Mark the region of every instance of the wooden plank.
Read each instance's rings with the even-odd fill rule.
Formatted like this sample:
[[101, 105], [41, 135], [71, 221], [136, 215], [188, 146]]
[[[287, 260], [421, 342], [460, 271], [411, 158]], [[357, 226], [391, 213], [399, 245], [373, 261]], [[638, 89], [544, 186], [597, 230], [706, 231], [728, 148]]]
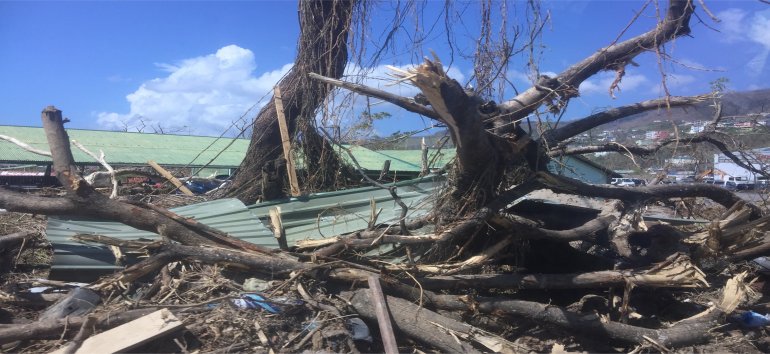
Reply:
[[[88, 353], [115, 353], [128, 351], [152, 340], [174, 332], [183, 328], [183, 323], [178, 319], [167, 309], [162, 309], [145, 316], [89, 338], [85, 340], [75, 353], [87, 354]], [[66, 350], [66, 346], [50, 353], [51, 354], [63, 354]]]
[[299, 187], [295, 166], [291, 150], [291, 143], [288, 131], [288, 126], [286, 121], [280, 88], [277, 85], [274, 90], [274, 97], [282, 144], [288, 174], [291, 192], [291, 196], [299, 196], [301, 193]]
[[190, 196], [194, 195], [186, 186], [169, 172], [165, 169], [152, 160], [148, 160], [148, 164], [152, 167], [165, 178], [173, 184], [181, 191], [186, 195]]
[[368, 282], [371, 293], [371, 300], [374, 305], [385, 353], [390, 354], [395, 354], [399, 353], [390, 317], [390, 315], [384, 295], [378, 277], [372, 276], [368, 276]]
[[286, 237], [285, 230], [282, 224], [281, 211], [280, 205], [269, 210], [269, 215], [274, 232], [274, 236], [277, 240], [280, 249], [284, 250], [288, 250], [288, 245]]

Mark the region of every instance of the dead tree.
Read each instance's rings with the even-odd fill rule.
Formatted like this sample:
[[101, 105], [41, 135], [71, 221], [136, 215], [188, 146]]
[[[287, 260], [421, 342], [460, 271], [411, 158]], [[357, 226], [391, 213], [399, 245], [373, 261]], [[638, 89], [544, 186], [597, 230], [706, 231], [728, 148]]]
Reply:
[[[278, 84], [283, 95], [283, 104], [289, 132], [293, 142], [302, 144], [304, 155], [314, 157], [305, 159], [306, 171], [314, 171], [314, 176], [307, 175], [306, 182], [314, 182], [318, 186], [332, 186], [338, 178], [346, 177], [345, 170], [328, 142], [321, 138], [315, 129], [314, 119], [316, 110], [326, 98], [331, 88], [327, 85], [311, 80], [306, 76], [310, 72], [319, 72], [326, 76], [337, 78], [341, 77], [348, 60], [347, 38], [356, 0], [335, 0], [331, 1], [301, 0], [299, 6], [300, 36], [297, 47], [297, 56], [293, 67]], [[252, 138], [245, 158], [228, 193], [237, 197], [248, 204], [265, 197], [285, 196], [285, 178], [279, 178], [269, 183], [269, 190], [261, 191], [262, 168], [269, 163], [280, 165], [275, 160], [283, 160], [275, 102], [271, 100], [261, 110], [254, 120]], [[286, 176], [286, 171], [279, 171], [281, 177]], [[314, 187], [305, 185], [308, 190]]]
[[[522, 186], [534, 183], [538, 187], [583, 196], [609, 198], [621, 201], [614, 209], [605, 211], [591, 226], [575, 229], [569, 239], [582, 239], [600, 231], [610, 234], [609, 248], [623, 257], [631, 257], [627, 237], [638, 228], [638, 209], [653, 201], [685, 197], [708, 197], [729, 208], [741, 199], [731, 193], [717, 187], [704, 185], [674, 188], [663, 186], [652, 186], [641, 189], [629, 189], [587, 184], [548, 174], [545, 167], [552, 156], [573, 153], [563, 142], [590, 129], [630, 115], [663, 107], [691, 105], [707, 99], [708, 95], [689, 97], [668, 97], [617, 108], [581, 119], [559, 127], [547, 129], [538, 136], [523, 129], [519, 122], [544, 104], [557, 113], [570, 99], [577, 96], [579, 83], [602, 71], [616, 71], [618, 81], [622, 78], [625, 66], [644, 50], [653, 50], [676, 38], [690, 33], [689, 21], [694, 11], [694, 3], [688, 0], [671, 0], [665, 15], [653, 29], [630, 39], [603, 48], [554, 77], [541, 76], [533, 87], [502, 103], [496, 104], [466, 91], [458, 82], [447, 76], [439, 59], [427, 60], [415, 69], [395, 74], [421, 90], [420, 100], [395, 96], [376, 89], [311, 74], [313, 78], [362, 94], [383, 99], [410, 111], [429, 117], [446, 125], [456, 148], [457, 158], [451, 170], [448, 190], [438, 202], [436, 220], [439, 228], [457, 229], [456, 225], [468, 225], [469, 221], [475, 220], [474, 225], [450, 243], [464, 250], [474, 234], [482, 232], [491, 221], [496, 229], [478, 242], [485, 244], [505, 241], [514, 235], [525, 236], [534, 231], [532, 227], [520, 228], [535, 222], [517, 217], [512, 221], [502, 222], [506, 217], [505, 206], [496, 201], [512, 186]], [[689, 143], [705, 142], [720, 145], [707, 132]], [[758, 208], [749, 205], [753, 219], [762, 215]], [[641, 154], [655, 152], [632, 148], [631, 153]], [[547, 227], [539, 234], [554, 234]]]

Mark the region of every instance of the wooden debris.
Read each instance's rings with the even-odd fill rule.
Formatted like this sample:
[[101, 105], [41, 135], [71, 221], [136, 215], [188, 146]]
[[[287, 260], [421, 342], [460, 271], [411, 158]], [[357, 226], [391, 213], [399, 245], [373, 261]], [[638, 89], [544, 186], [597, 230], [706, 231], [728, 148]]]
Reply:
[[[413, 339], [420, 342], [426, 343], [444, 352], [459, 353], [481, 353], [469, 343], [461, 340], [449, 333], [439, 330], [433, 323], [438, 323], [450, 330], [466, 333], [472, 331], [472, 326], [446, 317], [402, 299], [390, 296], [386, 296], [387, 305], [391, 310], [394, 328]], [[358, 290], [353, 292], [345, 292], [340, 295], [349, 301], [350, 305], [364, 318], [373, 321], [378, 321], [374, 303], [369, 290]]]
[[369, 288], [371, 293], [371, 300], [374, 306], [374, 310], [376, 315], [384, 347], [387, 354], [395, 354], [399, 352], [390, 318], [390, 313], [388, 309], [386, 301], [382, 291], [382, 288], [377, 277], [371, 276], [368, 279]]
[[186, 186], [169, 172], [154, 161], [150, 160], [147, 163], [160, 174], [169, 181], [177, 187], [180, 191], [186, 195], [191, 196], [195, 194], [189, 190]]
[[274, 89], [274, 94], [277, 117], [281, 136], [281, 140], [289, 181], [292, 196], [299, 196], [301, 193], [297, 177], [295, 165], [292, 153], [291, 142], [289, 135], [287, 122], [284, 113], [283, 100], [281, 94], [280, 87], [276, 86]]
[[[162, 309], [87, 339], [83, 343], [74, 353], [112, 353], [125, 352], [151, 341], [182, 329], [184, 326], [182, 322], [166, 309]], [[67, 348], [63, 348], [50, 354], [62, 354], [67, 353]]]

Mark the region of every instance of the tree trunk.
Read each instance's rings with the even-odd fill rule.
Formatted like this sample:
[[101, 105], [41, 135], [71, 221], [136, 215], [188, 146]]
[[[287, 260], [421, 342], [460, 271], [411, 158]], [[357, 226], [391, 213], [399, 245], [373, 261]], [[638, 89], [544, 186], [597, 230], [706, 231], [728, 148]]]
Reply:
[[[301, 140], [305, 156], [313, 156], [304, 160], [306, 171], [312, 171], [317, 175], [306, 175], [304, 190], [335, 184], [341, 165], [331, 147], [315, 130], [314, 120], [316, 111], [331, 90], [331, 86], [309, 79], [307, 73], [314, 72], [337, 78], [341, 77], [348, 59], [347, 42], [354, 2], [350, 0], [321, 1], [317, 0], [301, 0], [299, 6], [299, 16], [301, 31], [295, 65], [278, 84], [282, 92], [284, 108], [290, 135], [295, 145]], [[275, 105], [272, 99], [260, 111], [254, 122], [251, 143], [228, 195], [237, 197], [247, 204], [262, 199], [275, 199], [285, 196], [285, 172]], [[273, 179], [264, 181], [262, 172]]]

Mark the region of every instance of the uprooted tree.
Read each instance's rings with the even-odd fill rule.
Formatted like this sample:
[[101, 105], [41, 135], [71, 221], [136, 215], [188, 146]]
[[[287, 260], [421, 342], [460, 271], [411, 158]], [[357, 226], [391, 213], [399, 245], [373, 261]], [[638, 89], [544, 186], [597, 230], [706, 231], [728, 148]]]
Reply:
[[[596, 218], [575, 229], [568, 235], [560, 236], [564, 241], [591, 238], [599, 232], [610, 232], [609, 246], [622, 257], [632, 257], [630, 247], [627, 243], [628, 234], [639, 229], [637, 217], [639, 210], [651, 202], [672, 198], [699, 197], [709, 198], [729, 208], [741, 199], [720, 187], [702, 185], [654, 186], [630, 189], [591, 185], [549, 174], [546, 167], [550, 160], [559, 156], [608, 151], [647, 156], [670, 144], [688, 145], [702, 143], [711, 143], [743, 166], [761, 174], [767, 173], [753, 167], [730, 152], [729, 139], [715, 130], [721, 116], [718, 108], [708, 129], [694, 137], [668, 139], [653, 147], [624, 146], [612, 143], [601, 146], [570, 147], [570, 139], [593, 128], [641, 112], [669, 107], [690, 105], [713, 98], [713, 94], [689, 97], [666, 97], [615, 108], [561, 125], [544, 125], [537, 131], [527, 131], [521, 122], [543, 105], [556, 114], [565, 107], [570, 99], [577, 96], [579, 83], [604, 70], [617, 72], [616, 85], [622, 79], [625, 68], [637, 55], [657, 48], [676, 38], [690, 33], [689, 21], [695, 9], [691, 1], [671, 1], [665, 16], [653, 29], [635, 37], [603, 48], [554, 77], [540, 76], [534, 86], [507, 101], [497, 104], [466, 90], [461, 84], [447, 76], [439, 59], [435, 58], [411, 70], [397, 72], [398, 80], [410, 82], [422, 92], [417, 99], [399, 97], [377, 89], [313, 74], [313, 78], [351, 91], [385, 100], [412, 112], [434, 119], [447, 127], [456, 148], [456, 159], [450, 170], [447, 189], [437, 203], [437, 209], [431, 221], [441, 230], [451, 229], [437, 242], [451, 249], [474, 253], [480, 249], [469, 247], [471, 236], [480, 232], [487, 237], [474, 237], [479, 244], [502, 242], [525, 230], [531, 231], [535, 221], [506, 213], [505, 208], [513, 200], [539, 188], [547, 188], [559, 193], [614, 199], [620, 202]], [[753, 219], [760, 216], [759, 210], [751, 205]], [[553, 231], [541, 229], [540, 236], [548, 234]]]
[[[695, 136], [663, 141], [656, 147], [616, 146], [572, 147], [569, 139], [595, 127], [642, 111], [697, 103], [714, 95], [662, 98], [607, 110], [563, 125], [542, 126], [540, 131], [527, 130], [519, 123], [543, 105], [556, 112], [578, 93], [579, 84], [600, 71], [613, 70], [621, 80], [625, 67], [634, 57], [690, 32], [689, 21], [695, 10], [692, 0], [673, 0], [655, 28], [628, 40], [609, 45], [553, 77], [540, 76], [533, 87], [499, 104], [468, 91], [446, 74], [439, 58], [434, 58], [410, 70], [398, 72], [399, 80], [411, 82], [422, 92], [419, 98], [400, 97], [366, 86], [338, 80], [345, 62], [345, 55], [319, 60], [328, 71], [300, 65], [281, 83], [284, 93], [296, 88], [288, 117], [312, 114], [332, 85], [384, 100], [437, 121], [448, 128], [458, 154], [448, 173], [447, 185], [430, 216], [353, 233], [298, 243], [290, 252], [260, 248], [149, 204], [120, 202], [101, 195], [77, 175], [60, 111], [49, 107], [42, 114], [56, 173], [67, 192], [63, 199], [35, 197], [0, 189], [0, 207], [13, 211], [58, 215], [87, 215], [117, 221], [162, 235], [165, 241], [135, 246], [100, 237], [89, 241], [147, 250], [151, 256], [119, 273], [89, 286], [104, 293], [154, 273], [174, 261], [220, 264], [271, 278], [312, 278], [356, 285], [375, 279], [381, 282], [398, 329], [410, 336], [447, 352], [471, 352], [475, 349], [462, 340], [472, 340], [473, 327], [430, 311], [438, 309], [516, 317], [633, 344], [652, 343], [663, 349], [708, 340], [715, 322], [737, 308], [745, 295], [744, 274], [726, 282], [724, 296], [704, 312], [667, 328], [649, 329], [583, 314], [558, 306], [514, 299], [510, 289], [551, 289], [622, 288], [625, 305], [634, 287], [696, 288], [710, 285], [700, 268], [707, 270], [770, 253], [767, 235], [770, 225], [762, 210], [729, 191], [712, 185], [654, 185], [636, 188], [589, 184], [548, 173], [546, 163], [557, 156], [600, 151], [616, 151], [649, 156], [665, 145], [710, 143], [747, 167], [716, 128], [721, 115], [717, 105], [712, 126]], [[646, 225], [640, 220], [643, 207], [657, 201], [693, 197], [707, 198], [725, 207], [722, 217], [704, 228], [686, 231], [666, 224]], [[302, 1], [300, 17], [341, 37], [346, 35], [352, 3]], [[556, 205], [536, 203], [522, 209], [512, 202], [538, 189], [605, 200], [597, 211], [573, 215]], [[249, 190], [247, 200], [259, 194], [250, 181], [269, 159], [279, 159], [277, 137], [262, 141], [255, 135], [249, 154], [262, 144], [276, 151], [267, 158], [252, 155], [235, 186]], [[344, 294], [349, 303], [363, 317], [377, 318], [371, 310], [376, 299], [360, 290]], [[407, 259], [401, 263], [375, 261], [363, 252], [386, 244], [396, 246], [388, 255]], [[258, 115], [256, 132], [274, 135], [274, 108], [267, 107]], [[331, 53], [325, 50], [304, 52], [300, 43], [301, 63]], [[320, 146], [331, 145], [316, 133], [303, 131], [302, 139], [318, 139]], [[434, 330], [437, 322], [451, 333]], [[519, 266], [528, 272], [507, 272]], [[479, 274], [483, 266], [493, 274]], [[329, 306], [315, 302], [315, 306], [329, 310]], [[14, 340], [25, 334], [16, 330]], [[303, 83], [291, 88], [291, 80]], [[409, 315], [422, 310], [420, 318]]]

